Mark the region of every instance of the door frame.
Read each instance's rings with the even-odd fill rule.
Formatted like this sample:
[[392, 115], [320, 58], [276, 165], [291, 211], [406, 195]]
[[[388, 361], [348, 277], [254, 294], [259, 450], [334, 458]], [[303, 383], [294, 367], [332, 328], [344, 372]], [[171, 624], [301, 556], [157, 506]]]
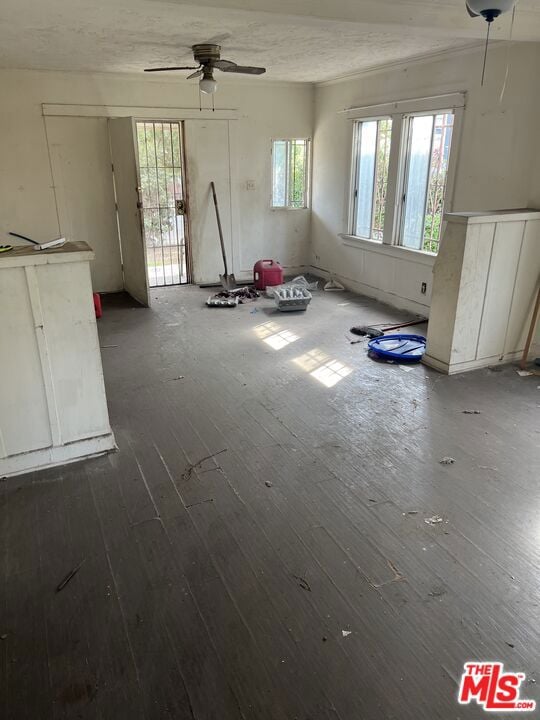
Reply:
[[[148, 288], [153, 287], [178, 287], [193, 284], [193, 265], [190, 226], [190, 214], [189, 195], [186, 166], [184, 120], [176, 119], [133, 117], [133, 137], [135, 148], [138, 201], [137, 205], [143, 241]], [[186, 271], [186, 282], [160, 286], [150, 286], [148, 279], [148, 251], [146, 240], [144, 224], [141, 176], [137, 129], [137, 123], [165, 123], [178, 125], [180, 141], [181, 179], [185, 206], [184, 221], [184, 236]]]

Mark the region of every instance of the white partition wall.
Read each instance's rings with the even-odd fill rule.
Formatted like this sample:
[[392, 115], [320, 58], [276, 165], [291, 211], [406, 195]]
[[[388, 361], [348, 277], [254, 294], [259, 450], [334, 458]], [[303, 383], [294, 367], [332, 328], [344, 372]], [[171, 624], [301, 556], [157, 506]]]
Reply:
[[440, 250], [434, 266], [433, 286], [425, 363], [450, 374], [513, 360], [521, 355], [529, 325], [540, 272], [540, 211], [511, 210], [485, 213], [452, 213], [445, 216], [447, 224]]
[[55, 251], [35, 252], [33, 248], [19, 247], [0, 256], [0, 366], [3, 372], [0, 387], [0, 477], [45, 467], [108, 451], [116, 446], [110, 429], [92, 294], [89, 265], [94, 253], [86, 243], [69, 243]]

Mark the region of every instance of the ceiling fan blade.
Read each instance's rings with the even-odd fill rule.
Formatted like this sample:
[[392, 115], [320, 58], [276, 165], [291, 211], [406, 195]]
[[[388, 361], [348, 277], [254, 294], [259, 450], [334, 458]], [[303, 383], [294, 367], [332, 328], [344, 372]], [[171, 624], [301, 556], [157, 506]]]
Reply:
[[224, 72], [231, 73], [258, 75], [264, 74], [266, 71], [266, 69], [261, 67], [247, 66], [242, 66], [234, 64], [231, 66], [221, 67], [220, 68], [218, 64], [214, 66], [216, 67]]
[[191, 70], [198, 69], [194, 66], [182, 66], [178, 67], [168, 67], [154, 68], [150, 68], [144, 69], [144, 72], [157, 72], [170, 71], [187, 70]]
[[203, 72], [203, 70], [204, 69], [200, 68], [193, 73], [188, 76], [187, 77], [188, 80], [193, 78], [202, 76]]
[[467, 2], [465, 2], [466, 8], [467, 11], [470, 17], [478, 17], [479, 15], [471, 10]]
[[[225, 72], [229, 71], [229, 72], [233, 71], [237, 66], [237, 64], [231, 61], [223, 59], [219, 59], [213, 63], [213, 67], [221, 70]], [[233, 70], [229, 69], [233, 67]]]

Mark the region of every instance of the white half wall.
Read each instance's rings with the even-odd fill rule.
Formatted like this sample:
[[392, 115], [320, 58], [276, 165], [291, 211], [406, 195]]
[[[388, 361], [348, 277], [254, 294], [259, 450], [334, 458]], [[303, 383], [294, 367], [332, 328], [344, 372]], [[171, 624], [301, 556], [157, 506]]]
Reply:
[[[338, 235], [347, 231], [350, 167], [352, 143], [352, 122], [338, 111], [348, 108], [456, 92], [467, 92], [467, 102], [463, 118], [461, 138], [455, 138], [458, 155], [453, 198], [447, 198], [446, 211], [488, 210], [527, 207], [540, 202], [540, 173], [538, 166], [540, 106], [536, 90], [540, 68], [540, 44], [524, 43], [490, 47], [485, 85], [480, 87], [482, 53], [480, 49], [449, 53], [438, 57], [369, 72], [350, 79], [324, 83], [316, 86], [313, 174], [312, 241], [311, 264], [316, 268], [333, 273], [351, 288], [409, 310], [429, 313], [433, 260], [428, 256], [395, 247], [343, 240]], [[509, 57], [509, 70], [504, 98], [500, 98]], [[423, 281], [427, 284], [426, 294], [420, 292]]]
[[[42, 104], [125, 106], [153, 108], [199, 108], [197, 83], [187, 81], [180, 75], [160, 79], [143, 75], [46, 72], [15, 70], [0, 70], [2, 101], [0, 105], [0, 186], [0, 243], [8, 242], [6, 233], [11, 230], [39, 240], [51, 239], [77, 226], [77, 219], [66, 211], [65, 203], [69, 193], [57, 185], [63, 183], [62, 174], [53, 175], [51, 165], [59, 158], [51, 156]], [[238, 119], [230, 121], [230, 158], [232, 231], [235, 254], [232, 270], [240, 277], [249, 277], [256, 259], [270, 257], [279, 261], [292, 271], [309, 263], [310, 211], [271, 210], [270, 205], [271, 179], [271, 139], [287, 137], [312, 137], [313, 109], [313, 88], [309, 84], [222, 80], [215, 98], [217, 108], [235, 109]], [[101, 234], [97, 242], [88, 234], [85, 238], [96, 250], [93, 284], [96, 291], [114, 291], [119, 289], [119, 254], [117, 240]], [[92, 142], [97, 142], [96, 129], [100, 122], [90, 122]], [[103, 206], [102, 197], [97, 191], [93, 198]], [[63, 175], [73, 182], [73, 172]], [[70, 217], [70, 228], [66, 227], [65, 217]], [[216, 279], [222, 268], [216, 266]], [[196, 159], [196, 147], [192, 155]]]

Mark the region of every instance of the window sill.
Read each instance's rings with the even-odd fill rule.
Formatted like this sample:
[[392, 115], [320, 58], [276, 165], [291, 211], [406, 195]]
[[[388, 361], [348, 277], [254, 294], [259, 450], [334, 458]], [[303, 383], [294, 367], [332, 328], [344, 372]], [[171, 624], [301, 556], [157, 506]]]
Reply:
[[391, 256], [395, 258], [399, 258], [405, 261], [414, 262], [428, 266], [433, 266], [437, 256], [418, 250], [396, 245], [392, 245], [379, 241], [362, 238], [348, 234], [343, 233], [338, 235], [344, 242], [345, 246], [361, 249], [380, 254]]
[[270, 210], [275, 211], [296, 211], [309, 210], [309, 207], [306, 206], [302, 207], [297, 207], [283, 206], [285, 207], [277, 206], [270, 206]]

